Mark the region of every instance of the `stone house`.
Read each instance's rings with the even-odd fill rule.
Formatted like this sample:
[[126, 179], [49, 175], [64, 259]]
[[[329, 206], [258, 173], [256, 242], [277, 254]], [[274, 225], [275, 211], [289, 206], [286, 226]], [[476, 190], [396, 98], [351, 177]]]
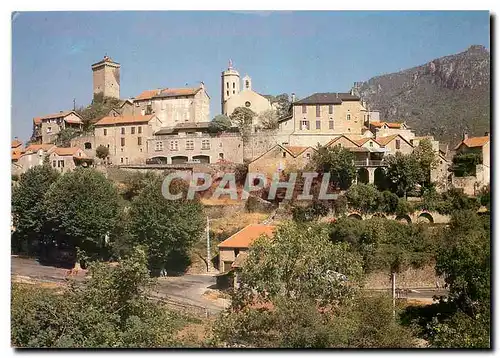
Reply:
[[203, 122], [199, 123], [192, 123], [178, 124], [177, 126], [169, 128], [163, 128], [155, 132], [153, 136], [148, 139], [148, 162], [154, 163], [173, 164], [182, 164], [188, 162], [198, 161], [205, 164], [212, 163], [243, 163], [243, 140], [239, 133], [226, 133], [214, 134], [208, 133], [209, 122]]
[[53, 144], [47, 143], [45, 144], [30, 144], [25, 150], [18, 158], [17, 163], [22, 169], [22, 172], [26, 172], [29, 169], [35, 166], [43, 164], [44, 159], [52, 149], [57, 147]]
[[95, 149], [101, 144], [109, 149], [109, 160], [111, 164], [119, 165], [128, 164], [145, 164], [148, 153], [148, 138], [161, 128], [162, 123], [156, 115], [152, 114], [148, 115], [125, 115], [113, 117], [114, 116], [105, 117], [94, 124], [94, 143], [90, 142], [84, 142], [84, 149], [95, 153]]
[[83, 124], [82, 118], [76, 111], [61, 111], [58, 113], [33, 118], [33, 128], [32, 141], [45, 144], [48, 143], [53, 143], [57, 138], [58, 133], [65, 128], [73, 128], [81, 131]]
[[88, 157], [83, 150], [77, 147], [71, 147], [67, 148], [59, 147], [55, 147], [50, 149], [48, 153], [49, 157], [49, 162], [52, 167], [62, 173], [65, 173], [73, 170], [79, 166], [87, 167], [92, 165], [93, 159]]
[[[245, 256], [254, 241], [262, 235], [265, 235], [272, 238], [276, 227], [262, 224], [251, 224], [229, 237], [218, 245], [219, 251], [219, 272], [226, 272], [231, 270], [233, 264], [241, 253]], [[240, 268], [243, 262], [239, 262], [239, 266]]]
[[265, 174], [268, 179], [272, 179], [275, 173], [280, 173], [283, 171], [292, 172], [296, 170], [304, 169], [307, 164], [309, 163], [311, 158], [315, 151], [315, 149], [311, 147], [291, 146], [276, 144], [275, 146], [248, 164], [248, 171], [251, 173], [260, 173]]
[[359, 97], [349, 93], [316, 93], [301, 100], [292, 102], [292, 114], [279, 120], [279, 131], [283, 138], [289, 137], [285, 142], [290, 145], [307, 146], [316, 146], [318, 143], [324, 145], [328, 143], [332, 138], [344, 134], [361, 135], [366, 128], [365, 122], [368, 111]]
[[120, 109], [122, 115], [126, 116], [149, 115], [155, 114], [165, 127], [173, 127], [178, 124], [190, 122], [208, 122], [210, 113], [209, 104], [210, 98], [206, 92], [204, 84], [202, 82], [198, 88], [169, 88], [149, 90], [144, 91], [136, 97], [127, 102], [123, 102]]
[[415, 134], [405, 123], [389, 122], [371, 121], [373, 122], [369, 122], [369, 129], [374, 133], [375, 137], [379, 137], [388, 136], [396, 134], [400, 134], [403, 137], [408, 141], [415, 138]]

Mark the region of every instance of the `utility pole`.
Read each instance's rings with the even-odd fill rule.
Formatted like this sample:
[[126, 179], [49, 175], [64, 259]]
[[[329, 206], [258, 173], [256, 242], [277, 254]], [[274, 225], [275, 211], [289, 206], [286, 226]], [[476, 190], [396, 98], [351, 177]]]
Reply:
[[210, 263], [211, 259], [210, 248], [210, 237], [209, 224], [210, 220], [207, 215], [206, 237], [207, 243], [207, 272], [211, 271], [210, 270]]
[[393, 310], [393, 315], [394, 319], [396, 315], [395, 312], [395, 305], [396, 299], [395, 301], [396, 295], [396, 273], [394, 272], [392, 272], [392, 276], [391, 280], [392, 286], [392, 292]]

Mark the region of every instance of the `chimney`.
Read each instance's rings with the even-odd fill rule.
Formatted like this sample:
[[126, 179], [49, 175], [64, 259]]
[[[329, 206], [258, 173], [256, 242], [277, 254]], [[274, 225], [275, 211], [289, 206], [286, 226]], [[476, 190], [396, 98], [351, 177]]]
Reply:
[[465, 130], [463, 133], [463, 139], [462, 137], [463, 141], [464, 141], [468, 139], [468, 134]]
[[291, 102], [294, 103], [296, 99], [296, 97], [295, 93], [292, 93], [291, 96]]

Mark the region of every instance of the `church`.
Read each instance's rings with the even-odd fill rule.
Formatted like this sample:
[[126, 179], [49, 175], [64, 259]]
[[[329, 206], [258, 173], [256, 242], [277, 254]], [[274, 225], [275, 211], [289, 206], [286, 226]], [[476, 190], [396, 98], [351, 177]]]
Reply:
[[243, 84], [243, 88], [241, 87], [240, 76], [239, 72], [234, 68], [231, 59], [227, 69], [221, 73], [221, 112], [225, 115], [230, 116], [237, 107], [245, 107], [250, 109], [257, 114], [274, 108], [268, 98], [256, 92], [252, 88], [252, 80], [250, 76], [246, 75], [242, 78]]

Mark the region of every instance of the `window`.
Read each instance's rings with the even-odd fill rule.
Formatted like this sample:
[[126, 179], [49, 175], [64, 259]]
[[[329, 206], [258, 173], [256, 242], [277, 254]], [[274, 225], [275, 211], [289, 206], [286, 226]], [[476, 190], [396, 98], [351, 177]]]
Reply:
[[333, 105], [329, 105], [329, 114], [333, 114]]
[[123, 126], [121, 129], [121, 134], [124, 135], [125, 133], [125, 129]]
[[51, 133], [52, 132], [52, 128], [51, 127], [47, 127], [47, 133]]
[[138, 138], [138, 146], [141, 146], [142, 144], [142, 137], [138, 137], [137, 140]]
[[156, 141], [155, 144], [155, 151], [162, 151], [163, 149], [163, 142], [161, 141]]
[[146, 110], [145, 114], [148, 115], [152, 114], [153, 110], [152, 112], [152, 105], [150, 104], [148, 104], [146, 108]]
[[131, 127], [131, 134], [135, 134], [135, 127]]
[[302, 105], [302, 113], [307, 113], [307, 106], [306, 105]]
[[251, 102], [247, 101], [246, 100], [245, 105], [246, 107], [250, 107], [251, 106]]
[[396, 149], [400, 149], [400, 144], [401, 144], [399, 139], [398, 138], [395, 142], [395, 145]]
[[170, 150], [173, 151], [177, 151], [178, 149], [178, 142], [177, 140], [174, 140], [170, 141]]
[[321, 122], [320, 121], [316, 121], [316, 129], [321, 129]]
[[286, 158], [286, 153], [284, 150], [282, 154], [283, 158]]
[[57, 166], [59, 167], [57, 168], [64, 168], [64, 160], [58, 160]]
[[125, 138], [121, 138], [121, 146], [124, 147], [125, 145]]
[[194, 140], [187, 140], [186, 143], [186, 150], [194, 150]]
[[229, 82], [227, 82], [227, 88], [229, 88]]
[[248, 89], [250, 86], [250, 84], [248, 80], [246, 80], [245, 83], [246, 88]]
[[203, 141], [202, 139], [202, 145], [201, 149], [204, 150], [209, 150], [210, 148], [210, 141], [208, 139], [204, 139]]
[[334, 128], [334, 121], [329, 121], [329, 129], [333, 130]]
[[92, 149], [92, 144], [89, 142], [85, 142], [84, 145], [84, 149], [85, 149], [87, 150]]
[[320, 117], [321, 115], [321, 110], [320, 105], [316, 105], [316, 117]]
[[302, 121], [301, 122], [301, 129], [304, 130], [309, 130], [309, 122], [310, 121], [304, 120]]
[[53, 167], [55, 168], [57, 163], [55, 159], [52, 163]]
[[347, 114], [346, 118], [348, 121], [351, 120], [351, 115], [349, 114]]
[[369, 147], [373, 147], [373, 143], [371, 140], [369, 143]]
[[233, 81], [232, 86], [233, 84], [233, 89], [235, 89], [235, 83]]
[[223, 147], [223, 143], [222, 140], [219, 144], [219, 147]]
[[120, 163], [122, 163], [123, 165], [124, 159], [123, 161], [123, 157], [120, 158]]
[[125, 163], [128, 164], [128, 157], [125, 158]]
[[310, 159], [311, 155], [310, 153], [306, 153], [306, 158]]
[[103, 135], [106, 136], [107, 136], [107, 130], [105, 127], [103, 130]]
[[139, 126], [138, 129], [138, 134], [142, 134], [142, 126]]
[[219, 159], [224, 159], [224, 153], [219, 153]]
[[227, 96], [229, 96], [229, 91], [227, 91]]

